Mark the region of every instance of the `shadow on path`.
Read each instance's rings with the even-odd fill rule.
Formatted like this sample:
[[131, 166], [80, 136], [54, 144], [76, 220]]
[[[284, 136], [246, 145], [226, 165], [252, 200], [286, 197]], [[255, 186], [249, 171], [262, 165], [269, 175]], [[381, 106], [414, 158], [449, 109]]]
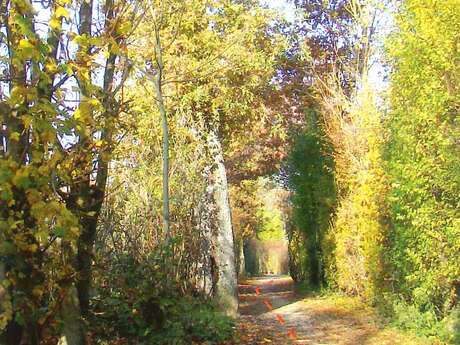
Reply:
[[252, 278], [239, 283], [240, 313], [239, 331], [240, 337], [239, 344], [264, 344], [285, 345], [289, 344], [310, 345], [419, 345], [428, 343], [416, 338], [410, 337], [395, 330], [384, 328], [379, 319], [371, 308], [367, 307], [355, 298], [345, 297], [339, 297], [303, 296], [295, 292], [294, 284], [291, 278], [284, 276], [267, 276]]
[[[299, 299], [295, 294], [293, 290], [293, 282], [291, 278], [284, 276], [266, 276], [264, 277], [259, 277], [244, 281], [239, 284], [239, 311], [241, 315], [250, 315], [257, 316], [266, 312], [269, 311], [269, 307], [263, 302], [268, 299], [271, 304], [273, 309], [277, 309], [286, 305], [293, 303]], [[256, 288], [259, 288], [259, 294], [256, 293]]]

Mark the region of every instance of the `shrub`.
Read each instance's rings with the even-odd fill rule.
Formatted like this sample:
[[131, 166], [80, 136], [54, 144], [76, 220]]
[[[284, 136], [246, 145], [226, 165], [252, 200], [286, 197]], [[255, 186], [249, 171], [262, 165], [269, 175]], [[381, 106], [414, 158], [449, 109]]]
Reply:
[[233, 320], [219, 313], [214, 305], [207, 298], [196, 291], [182, 291], [180, 280], [173, 278], [174, 267], [177, 263], [172, 262], [171, 247], [169, 246], [154, 253], [142, 261], [128, 256], [119, 256], [107, 259], [105, 269], [98, 272], [97, 280], [100, 287], [92, 300], [93, 317], [91, 321], [96, 329], [94, 336], [100, 342], [121, 339], [130, 344], [189, 344], [191, 339], [198, 341], [218, 342], [231, 338], [233, 333]]

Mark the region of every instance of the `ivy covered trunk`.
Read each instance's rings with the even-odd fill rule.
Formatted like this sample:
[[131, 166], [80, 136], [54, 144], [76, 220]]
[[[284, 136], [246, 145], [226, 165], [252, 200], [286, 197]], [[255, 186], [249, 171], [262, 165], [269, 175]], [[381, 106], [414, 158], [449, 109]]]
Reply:
[[227, 315], [236, 316], [238, 308], [237, 285], [237, 280], [235, 256], [234, 238], [231, 217], [226, 169], [225, 169], [222, 146], [215, 128], [212, 128], [208, 134], [208, 147], [214, 164], [212, 173], [213, 183], [213, 194], [216, 207], [216, 212], [217, 228], [215, 234], [215, 256], [214, 256], [216, 271], [214, 275], [216, 288], [215, 295], [217, 302]]

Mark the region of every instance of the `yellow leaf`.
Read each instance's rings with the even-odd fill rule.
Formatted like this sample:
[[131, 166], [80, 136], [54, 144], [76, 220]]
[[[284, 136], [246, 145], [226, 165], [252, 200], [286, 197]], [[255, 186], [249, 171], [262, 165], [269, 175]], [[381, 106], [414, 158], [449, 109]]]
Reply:
[[70, 17], [69, 13], [67, 9], [61, 6], [56, 9], [55, 15], [57, 18], [64, 17], [67, 19]]
[[21, 39], [19, 43], [19, 48], [24, 49], [33, 49], [34, 47], [34, 46], [29, 40], [25, 39]]
[[10, 140], [15, 141], [19, 141], [20, 137], [20, 133], [16, 132], [12, 132], [10, 135]]
[[28, 128], [31, 124], [33, 119], [32, 116], [28, 115], [24, 115], [26, 116], [23, 116], [22, 121], [24, 125], [25, 128]]
[[77, 227], [71, 227], [70, 230], [71, 233], [75, 236], [79, 235], [80, 233], [80, 229]]
[[27, 39], [22, 39], [19, 41], [18, 48], [18, 52], [20, 57], [24, 59], [31, 59], [38, 58], [39, 54], [39, 52], [33, 43]]
[[131, 22], [127, 21], [126, 21], [122, 23], [119, 28], [118, 31], [120, 34], [127, 34], [132, 30], [132, 26]]
[[31, 244], [27, 246], [27, 249], [31, 252], [33, 253], [37, 251], [38, 249], [38, 248], [37, 244]]
[[33, 296], [38, 297], [40, 297], [43, 293], [43, 288], [38, 286], [36, 287], [34, 287], [34, 289], [32, 291]]
[[61, 28], [61, 22], [60, 20], [56, 18], [52, 18], [49, 23], [50, 27], [55, 30], [60, 30]]
[[90, 105], [95, 107], [100, 105], [101, 104], [99, 100], [94, 98], [93, 98], [89, 100], [88, 103]]

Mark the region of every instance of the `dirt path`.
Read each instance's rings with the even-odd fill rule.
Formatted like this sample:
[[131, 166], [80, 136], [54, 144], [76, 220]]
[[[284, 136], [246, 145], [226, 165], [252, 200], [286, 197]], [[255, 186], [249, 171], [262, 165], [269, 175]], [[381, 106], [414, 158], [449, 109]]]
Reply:
[[303, 297], [294, 291], [293, 281], [287, 277], [267, 276], [244, 281], [239, 286], [240, 305], [239, 344], [269, 344], [282, 345], [293, 344], [302, 345], [411, 345], [430, 344], [424, 341], [407, 335], [393, 329], [384, 328], [373, 310], [360, 303], [357, 299], [345, 297]]

